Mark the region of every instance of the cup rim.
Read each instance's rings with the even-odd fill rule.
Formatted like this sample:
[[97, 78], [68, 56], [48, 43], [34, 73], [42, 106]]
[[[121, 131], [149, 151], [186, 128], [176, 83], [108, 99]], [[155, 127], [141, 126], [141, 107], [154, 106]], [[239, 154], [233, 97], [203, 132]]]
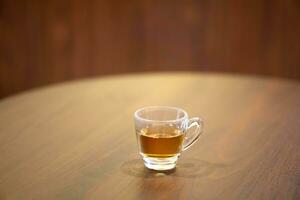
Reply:
[[[176, 122], [183, 121], [183, 120], [188, 118], [188, 115], [186, 111], [180, 108], [172, 106], [148, 106], [140, 108], [134, 112], [134, 115], [135, 119], [142, 121], [149, 122], [166, 123], [172, 123]], [[177, 119], [171, 120], [158, 120], [146, 119], [139, 116], [138, 113], [142, 111], [147, 109], [163, 109], [176, 110], [182, 112], [184, 115], [181, 117]]]

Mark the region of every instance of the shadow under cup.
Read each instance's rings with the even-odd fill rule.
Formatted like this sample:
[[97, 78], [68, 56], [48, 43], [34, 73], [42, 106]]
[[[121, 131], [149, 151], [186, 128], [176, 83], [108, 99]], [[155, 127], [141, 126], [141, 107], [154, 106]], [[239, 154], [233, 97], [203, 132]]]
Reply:
[[[202, 121], [198, 118], [188, 119], [187, 113], [183, 110], [179, 108], [163, 106], [154, 106], [150, 107], [147, 107], [137, 110], [134, 115], [135, 121], [136, 135], [140, 154], [144, 161], [145, 166], [150, 169], [157, 170], [169, 170], [175, 168], [180, 153], [192, 145], [198, 138], [202, 129]], [[196, 129], [191, 134], [188, 130], [196, 125]]]

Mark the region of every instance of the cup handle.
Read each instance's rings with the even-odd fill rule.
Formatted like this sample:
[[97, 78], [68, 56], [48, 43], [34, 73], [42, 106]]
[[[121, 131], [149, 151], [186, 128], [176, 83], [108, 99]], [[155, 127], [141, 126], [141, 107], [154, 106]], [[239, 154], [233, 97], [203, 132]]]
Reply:
[[[188, 126], [185, 137], [183, 143], [183, 151], [184, 151], [190, 147], [196, 142], [203, 131], [203, 120], [197, 117], [189, 119]], [[196, 129], [191, 133], [189, 133], [189, 130], [196, 125]]]

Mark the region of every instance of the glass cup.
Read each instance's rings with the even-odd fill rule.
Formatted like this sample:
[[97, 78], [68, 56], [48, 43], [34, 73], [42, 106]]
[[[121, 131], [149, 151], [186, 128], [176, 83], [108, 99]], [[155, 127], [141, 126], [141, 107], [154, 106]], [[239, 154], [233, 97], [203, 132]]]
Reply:
[[203, 122], [199, 117], [189, 119], [187, 112], [179, 108], [164, 106], [152, 106], [150, 107], [145, 107], [138, 110], [134, 113], [136, 135], [140, 154], [144, 161], [145, 166], [150, 169], [157, 170], [169, 170], [175, 168], [177, 160], [181, 153], [183, 151], [187, 149], [198, 140], [203, 128]]

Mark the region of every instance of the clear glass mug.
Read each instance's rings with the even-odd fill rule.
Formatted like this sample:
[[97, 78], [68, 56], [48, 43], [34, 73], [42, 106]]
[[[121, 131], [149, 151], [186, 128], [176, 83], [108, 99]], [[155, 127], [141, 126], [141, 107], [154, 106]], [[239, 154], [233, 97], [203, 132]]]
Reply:
[[[187, 112], [179, 108], [164, 106], [152, 106], [150, 107], [145, 107], [138, 110], [134, 113], [136, 135], [140, 154], [144, 161], [145, 166], [150, 169], [157, 170], [169, 170], [175, 168], [177, 160], [181, 153], [183, 151], [187, 149], [198, 140], [203, 128], [203, 122], [199, 117], [189, 119]], [[191, 131], [192, 127], [195, 130]]]

